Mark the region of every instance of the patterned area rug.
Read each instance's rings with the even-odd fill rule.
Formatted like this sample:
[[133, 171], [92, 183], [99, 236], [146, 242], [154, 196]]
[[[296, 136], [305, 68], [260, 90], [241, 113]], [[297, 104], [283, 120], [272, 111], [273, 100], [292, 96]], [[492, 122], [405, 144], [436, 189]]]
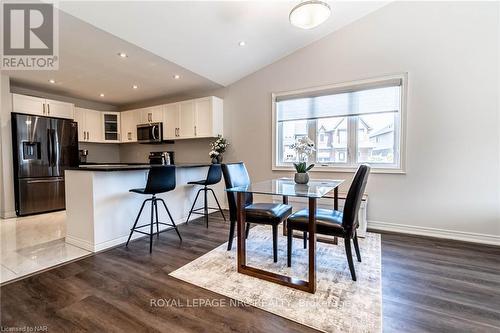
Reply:
[[[362, 262], [355, 261], [357, 281], [352, 281], [346, 259], [343, 241], [339, 238], [339, 245], [317, 243], [317, 290], [315, 294], [311, 294], [241, 274], [236, 271], [236, 238], [231, 251], [226, 251], [227, 244], [222, 245], [208, 253], [171, 273], [171, 276], [222, 295], [244, 302], [272, 313], [325, 332], [380, 332], [382, 327], [381, 290], [381, 247], [380, 234], [367, 233], [366, 238], [359, 239]], [[301, 239], [294, 238], [292, 261], [292, 268], [286, 267], [286, 237], [279, 237], [278, 263], [273, 263], [271, 227], [258, 226], [251, 229], [247, 244], [247, 265], [303, 279], [307, 279], [308, 256]]]

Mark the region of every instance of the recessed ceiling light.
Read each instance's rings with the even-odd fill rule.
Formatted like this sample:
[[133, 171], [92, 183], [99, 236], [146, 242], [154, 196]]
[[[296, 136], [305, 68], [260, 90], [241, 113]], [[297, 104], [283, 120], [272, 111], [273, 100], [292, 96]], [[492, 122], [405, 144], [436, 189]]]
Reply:
[[176, 74], [172, 77], [177, 80], [178, 79], [180, 79], [180, 75]]
[[104, 97], [104, 93], [100, 93], [99, 97], [100, 95], [100, 97]]
[[117, 54], [119, 55], [119, 56], [123, 58], [129, 57], [128, 56], [126, 53], [122, 52], [121, 52]]
[[237, 44], [241, 47], [242, 47], [246, 45], [246, 42], [245, 41], [241, 41]]
[[52, 84], [55, 84], [57, 82], [53, 79], [49, 79], [48, 82]]
[[289, 19], [291, 24], [297, 27], [304, 29], [311, 29], [316, 27], [326, 21], [331, 14], [331, 10], [329, 5], [326, 2], [318, 0], [307, 0], [309, 1], [304, 1], [295, 6], [291, 11], [289, 15]]
[[134, 89], [138, 89], [138, 85], [135, 85], [135, 84], [131, 87]]

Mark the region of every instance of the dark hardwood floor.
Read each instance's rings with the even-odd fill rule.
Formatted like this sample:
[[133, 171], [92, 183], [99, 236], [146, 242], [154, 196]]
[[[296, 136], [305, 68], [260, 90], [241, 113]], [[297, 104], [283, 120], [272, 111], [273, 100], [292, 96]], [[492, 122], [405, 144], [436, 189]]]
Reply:
[[[1, 287], [1, 325], [4, 329], [8, 327], [47, 327], [49, 332], [74, 332], [78, 331], [109, 332], [314, 332], [309, 328], [250, 306], [200, 307], [151, 307], [150, 300], [170, 299], [186, 305], [186, 300], [201, 299], [230, 302], [228, 298], [169, 277], [169, 273], [225, 242], [228, 234], [228, 226], [216, 213], [210, 217], [210, 228], [206, 229], [201, 219], [179, 226], [184, 240], [181, 246], [174, 232], [163, 233], [155, 242], [152, 256], [148, 252], [148, 240], [142, 239], [132, 242], [128, 249], [122, 246], [42, 273]], [[383, 310], [384, 332], [500, 332], [500, 248], [393, 234], [382, 234]]]

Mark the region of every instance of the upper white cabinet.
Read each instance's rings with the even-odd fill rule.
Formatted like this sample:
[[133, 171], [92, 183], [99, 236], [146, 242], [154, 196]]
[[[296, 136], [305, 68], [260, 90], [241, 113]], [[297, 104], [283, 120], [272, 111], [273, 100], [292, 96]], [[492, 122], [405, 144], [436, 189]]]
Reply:
[[121, 124], [121, 142], [137, 142], [137, 125], [141, 123], [141, 114], [140, 110], [132, 110], [128, 111], [120, 112]]
[[223, 103], [222, 99], [213, 96], [211, 97], [203, 98], [194, 100], [195, 116], [195, 137], [215, 137], [219, 135], [223, 135]]
[[163, 127], [163, 133], [164, 139], [170, 140], [177, 139], [179, 132], [179, 121], [180, 107], [181, 109], [180, 103], [175, 103], [173, 104], [169, 104], [164, 106]]
[[223, 100], [214, 96], [165, 105], [163, 119], [164, 139], [183, 139], [196, 138], [215, 137], [223, 134]]
[[145, 108], [140, 110], [140, 116], [141, 124], [162, 122], [163, 120], [163, 111], [164, 107], [162, 106], [153, 106], [155, 107], [151, 107]]
[[74, 104], [69, 103], [46, 99], [30, 96], [15, 94], [13, 94], [13, 112], [24, 113], [36, 115], [56, 117], [62, 118], [73, 119], [74, 117]]
[[72, 119], [74, 118], [74, 105], [70, 103], [63, 102], [52, 100], [48, 100], [47, 98], [46, 103], [46, 109], [47, 113], [46, 115], [53, 117]]
[[193, 101], [186, 101], [180, 103], [178, 127], [178, 138], [193, 138], [195, 135], [195, 107]]
[[97, 143], [104, 142], [103, 129], [103, 112], [98, 111], [89, 109], [80, 108], [76, 107], [75, 110], [75, 120], [78, 124], [78, 131], [79, 141], [86, 142], [93, 142]]

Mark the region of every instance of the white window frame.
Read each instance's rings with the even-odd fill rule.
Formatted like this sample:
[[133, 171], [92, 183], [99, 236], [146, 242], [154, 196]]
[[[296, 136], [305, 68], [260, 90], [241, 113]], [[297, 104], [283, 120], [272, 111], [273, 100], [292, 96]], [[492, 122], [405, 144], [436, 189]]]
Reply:
[[[407, 112], [408, 78], [408, 73], [400, 73], [391, 75], [334, 84], [325, 86], [315, 87], [291, 91], [271, 93], [272, 103], [272, 171], [294, 171], [293, 164], [285, 165], [277, 163], [278, 156], [277, 155], [279, 150], [277, 137], [278, 133], [278, 129], [276, 101], [277, 97], [281, 97], [290, 95], [305, 94], [324, 90], [345, 88], [348, 87], [365, 85], [393, 79], [401, 79], [401, 109], [399, 115], [399, 132], [395, 139], [399, 144], [399, 153], [394, 167], [377, 166], [377, 164], [373, 163], [371, 172], [375, 173], [406, 174], [406, 140]], [[357, 164], [335, 166], [335, 165], [324, 166], [317, 164], [311, 171], [320, 172], [354, 172], [357, 168]], [[348, 143], [348, 151], [352, 149], [357, 155], [357, 147], [353, 147], [357, 140], [353, 136], [357, 136], [357, 122], [355, 117], [348, 117], [348, 134], [349, 138]]]

